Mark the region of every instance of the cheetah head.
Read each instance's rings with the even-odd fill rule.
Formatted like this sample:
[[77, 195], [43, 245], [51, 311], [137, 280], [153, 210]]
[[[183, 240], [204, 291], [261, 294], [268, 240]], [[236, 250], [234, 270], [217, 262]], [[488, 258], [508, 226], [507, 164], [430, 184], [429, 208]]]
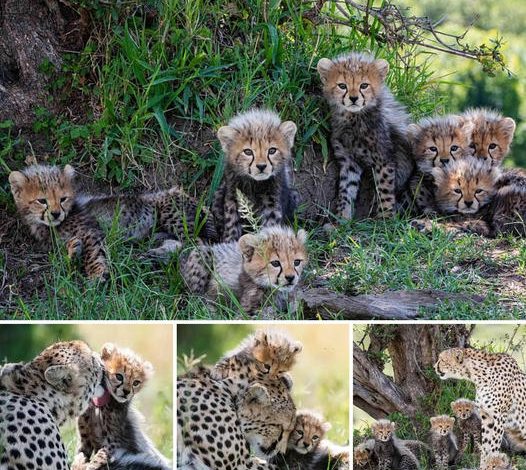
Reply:
[[281, 122], [280, 117], [274, 112], [256, 109], [238, 115], [231, 120], [227, 126], [222, 127], [218, 130], [217, 135], [230, 166], [237, 174], [258, 181], [267, 180], [279, 172], [291, 158], [291, 153], [297, 128], [292, 121]]
[[435, 370], [437, 374], [442, 380], [451, 379], [470, 379], [470, 374], [467, 362], [466, 350], [462, 348], [452, 348], [441, 352], [435, 365]]
[[323, 417], [312, 411], [308, 410], [300, 410], [297, 414], [294, 428], [290, 435], [288, 443], [288, 449], [292, 449], [301, 454], [306, 454], [312, 452], [318, 445], [321, 440], [330, 429], [331, 425], [323, 419]]
[[430, 418], [431, 427], [431, 431], [441, 436], [445, 436], [452, 432], [454, 428], [455, 418], [445, 415], [433, 417]]
[[389, 70], [389, 66], [386, 60], [376, 60], [371, 56], [361, 53], [351, 53], [332, 60], [325, 58], [320, 59], [317, 65], [317, 69], [323, 86], [324, 95], [331, 106], [345, 112], [358, 113], [366, 109], [376, 106], [379, 97], [383, 91], [385, 79]]
[[74, 178], [75, 172], [72, 166], [67, 165], [62, 169], [55, 166], [34, 165], [28, 167], [21, 171], [14, 171], [10, 173], [9, 178], [12, 193], [18, 210], [28, 225], [33, 226], [43, 225], [50, 226], [58, 226], [64, 221], [74, 204], [75, 193], [74, 188]]
[[475, 407], [476, 407], [475, 403], [470, 400], [464, 399], [459, 399], [452, 402], [450, 406], [455, 416], [461, 420], [465, 420], [469, 418], [475, 411]]
[[396, 427], [395, 423], [385, 419], [381, 419], [372, 424], [372, 429], [373, 435], [376, 440], [383, 442], [387, 442], [392, 439]]

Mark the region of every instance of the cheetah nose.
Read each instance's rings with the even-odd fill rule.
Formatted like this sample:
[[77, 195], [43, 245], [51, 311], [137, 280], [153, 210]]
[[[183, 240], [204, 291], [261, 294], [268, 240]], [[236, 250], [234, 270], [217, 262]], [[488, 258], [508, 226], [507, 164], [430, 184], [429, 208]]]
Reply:
[[449, 163], [449, 158], [447, 159], [440, 159], [440, 162], [445, 165], [445, 164]]
[[267, 166], [267, 164], [257, 164], [256, 167], [261, 171], [259, 172], [263, 172]]
[[288, 282], [291, 285], [295, 278], [295, 275], [286, 275], [285, 278]]
[[50, 214], [53, 219], [57, 219], [59, 218], [61, 214], [60, 211], [52, 211]]
[[130, 390], [123, 389], [123, 393], [124, 397], [126, 397], [130, 394]]
[[352, 103], [352, 104], [356, 104], [358, 99], [358, 96], [352, 96], [349, 98]]
[[304, 447], [307, 448], [309, 447], [309, 444], [305, 442], [304, 443]]
[[468, 206], [468, 208], [471, 207], [473, 205], [473, 201], [464, 201], [467, 208]]

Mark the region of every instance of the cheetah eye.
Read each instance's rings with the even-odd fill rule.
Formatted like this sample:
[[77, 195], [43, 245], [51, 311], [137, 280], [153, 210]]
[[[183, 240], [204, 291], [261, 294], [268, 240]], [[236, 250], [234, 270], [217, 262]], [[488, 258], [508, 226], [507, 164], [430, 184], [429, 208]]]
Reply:
[[312, 437], [313, 442], [314, 441], [315, 441], [319, 439], [319, 436], [315, 435]]
[[300, 259], [296, 259], [295, 261], [294, 259], [294, 266], [296, 266], [296, 267], [300, 265], [301, 264], [301, 260]]
[[461, 189], [457, 188], [453, 190], [455, 191], [454, 192], [458, 194], [462, 194], [462, 193]]
[[459, 148], [459, 146], [455, 145], [454, 145], [450, 147], [450, 150], [453, 151], [453, 152], [458, 150]]
[[115, 377], [118, 381], [123, 382], [124, 378], [124, 376], [122, 374], [118, 373], [119, 374], [115, 374]]
[[299, 430], [296, 430], [297, 434], [301, 437], [304, 435], [303, 431]]
[[274, 260], [275, 261], [271, 261], [270, 265], [271, 263], [272, 266], [277, 268], [281, 266], [281, 264], [279, 260]]
[[141, 383], [141, 381], [137, 380], [136, 379], [133, 383], [134, 388], [135, 387], [138, 387]]
[[247, 148], [243, 150], [244, 154], [249, 156], [253, 156], [253, 151], [250, 149]]
[[477, 189], [475, 192], [475, 194], [481, 194], [483, 191], [483, 189]]
[[492, 150], [496, 148], [497, 146], [497, 144], [493, 143], [492, 142], [489, 146], [489, 149]]
[[43, 205], [47, 205], [47, 200], [44, 198], [40, 198], [36, 200], [38, 201], [37, 202]]
[[436, 146], [433, 146], [429, 147], [429, 151], [430, 150], [433, 152], [437, 152], [438, 150]]
[[272, 155], [276, 153], [277, 149], [275, 147], [271, 147], [270, 149], [269, 147], [268, 154], [271, 155]]
[[63, 203], [67, 201], [68, 199], [68, 197], [62, 197], [60, 200], [61, 203]]
[[472, 143], [468, 146], [471, 148], [475, 150], [476, 149], [476, 145], [473, 143]]
[[343, 90], [347, 89], [347, 85], [344, 83], [338, 83], [338, 87]]
[[267, 373], [270, 371], [271, 367], [269, 364], [264, 364], [264, 368]]
[[364, 90], [368, 88], [369, 86], [369, 84], [367, 83], [363, 83], [360, 85], [360, 89]]

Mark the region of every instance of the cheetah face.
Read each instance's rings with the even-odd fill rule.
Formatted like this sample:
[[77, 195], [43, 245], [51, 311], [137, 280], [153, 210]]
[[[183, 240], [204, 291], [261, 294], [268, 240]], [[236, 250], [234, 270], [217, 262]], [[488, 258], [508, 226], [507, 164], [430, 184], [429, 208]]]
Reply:
[[239, 239], [239, 246], [243, 256], [243, 265], [246, 272], [254, 281], [259, 286], [287, 291], [292, 291], [299, 282], [303, 270], [307, 262], [307, 255], [305, 246], [306, 240], [306, 231], [300, 230], [296, 235], [291, 229], [279, 227], [270, 227], [263, 230], [257, 235], [246, 234]]
[[357, 446], [354, 450], [354, 451], [353, 455], [355, 464], [359, 467], [365, 467], [369, 464], [370, 460], [370, 454], [368, 450], [367, 449], [363, 447]]
[[292, 121], [282, 122], [277, 114], [261, 110], [254, 110], [237, 116], [229, 122], [228, 126], [221, 127], [218, 131], [217, 135], [230, 166], [237, 174], [258, 181], [267, 180], [278, 173], [291, 158], [291, 154], [297, 127]]
[[492, 453], [486, 460], [486, 470], [512, 470], [513, 468], [507, 455], [503, 453]]
[[488, 204], [496, 193], [496, 183], [500, 175], [500, 170], [473, 157], [468, 157], [450, 164], [443, 168], [435, 168], [431, 171], [435, 179], [436, 191], [435, 195], [437, 204], [441, 211], [446, 214], [476, 214], [480, 209]]
[[449, 116], [430, 119], [425, 119], [416, 124], [412, 124], [408, 126], [408, 133], [410, 138], [413, 143], [415, 158], [420, 171], [426, 174], [430, 173], [434, 167], [443, 167], [471, 153], [469, 146], [471, 137], [472, 126], [469, 122], [458, 116]]
[[254, 382], [242, 396], [238, 408], [238, 415], [244, 435], [253, 454], [260, 458], [268, 460], [280, 453], [285, 453], [289, 436], [294, 426], [296, 412], [287, 384], [282, 381]]
[[324, 421], [320, 416], [309, 411], [303, 412], [301, 411], [297, 413], [294, 429], [289, 437], [288, 448], [294, 450], [300, 454], [306, 454], [312, 452], [318, 445], [320, 441], [324, 436], [326, 432], [330, 429], [330, 424]]
[[382, 442], [386, 442], [390, 441], [392, 437], [396, 427], [395, 423], [388, 420], [377, 420], [372, 426], [372, 431], [375, 439]]
[[131, 351], [126, 349], [121, 349], [110, 343], [108, 343], [103, 346], [101, 354], [105, 369], [105, 383], [106, 387], [115, 400], [121, 403], [129, 402], [143, 387], [153, 374], [153, 366], [148, 361], [144, 361]]
[[271, 377], [277, 378], [290, 370], [296, 361], [296, 357], [302, 350], [302, 344], [289, 338], [281, 333], [269, 330], [257, 330], [254, 336], [254, 345], [252, 349], [252, 355], [255, 360], [255, 365], [258, 371]]
[[431, 431], [441, 436], [446, 436], [453, 431], [455, 419], [446, 415], [434, 417], [430, 418], [431, 427]]
[[456, 417], [462, 420], [466, 420], [473, 414], [474, 410], [474, 403], [468, 400], [460, 399], [451, 403], [451, 408]]
[[361, 54], [352, 54], [347, 57], [333, 60], [323, 58], [318, 62], [317, 67], [323, 86], [324, 94], [330, 105], [344, 112], [359, 113], [364, 110], [373, 107], [377, 104], [377, 99], [382, 91], [389, 68], [388, 63], [384, 60], [374, 60]]
[[441, 352], [437, 362], [435, 365], [435, 370], [437, 374], [442, 380], [451, 379], [469, 379], [470, 375], [466, 363], [465, 365], [464, 350], [461, 348], [453, 348]]
[[8, 176], [12, 192], [19, 212], [29, 225], [59, 226], [67, 216], [73, 206], [75, 194], [73, 186], [74, 168], [67, 164], [62, 171], [59, 167], [51, 167], [39, 165], [34, 165], [22, 171], [14, 171]]

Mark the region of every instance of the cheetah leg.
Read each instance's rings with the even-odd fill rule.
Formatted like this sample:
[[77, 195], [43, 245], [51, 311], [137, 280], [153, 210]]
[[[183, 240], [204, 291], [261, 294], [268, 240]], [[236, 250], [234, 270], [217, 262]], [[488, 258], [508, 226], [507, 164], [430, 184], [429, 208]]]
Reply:
[[406, 456], [403, 456], [400, 462], [400, 469], [407, 470], [419, 470], [419, 467], [418, 462], [415, 457], [411, 458]]
[[345, 219], [353, 219], [356, 200], [362, 175], [362, 169], [353, 161], [348, 159], [346, 160], [340, 161], [339, 186], [338, 191], [338, 201], [337, 212], [339, 216]]
[[262, 212], [263, 226], [268, 226], [277, 225], [281, 223], [283, 218], [282, 210], [279, 196], [272, 195], [263, 199], [263, 210]]
[[222, 242], [226, 242], [237, 241], [241, 237], [242, 233], [241, 222], [239, 214], [235, 192], [231, 190], [225, 195], [224, 212], [225, 219]]
[[390, 163], [383, 165], [374, 165], [374, 173], [377, 190], [379, 201], [379, 215], [383, 217], [391, 217], [393, 214], [396, 201], [395, 196], [395, 173], [396, 169], [395, 164], [390, 162]]
[[498, 452], [501, 446], [504, 432], [504, 425], [507, 418], [505, 414], [500, 412], [488, 412], [487, 410], [481, 414], [482, 423], [481, 442], [481, 461], [480, 470], [486, 470], [486, 458], [495, 452]]
[[89, 279], [96, 280], [101, 280], [105, 281], [109, 279], [109, 270], [102, 236], [85, 237], [82, 242], [84, 249], [84, 265], [86, 273]]
[[189, 253], [186, 259], [181, 260], [180, 273], [187, 287], [192, 293], [199, 294], [204, 294], [207, 292], [210, 282], [213, 269], [213, 256], [208, 250], [196, 248]]
[[88, 464], [83, 470], [103, 470], [108, 468], [109, 460], [110, 462], [110, 457], [109, 453], [107, 449], [103, 447], [103, 448], [99, 449], [97, 453], [93, 457]]
[[66, 242], [66, 246], [68, 257], [68, 258], [73, 259], [77, 258], [81, 256], [83, 247], [82, 242], [78, 237], [73, 237]]
[[392, 458], [385, 458], [379, 462], [378, 465], [378, 470], [391, 470], [392, 468]]

